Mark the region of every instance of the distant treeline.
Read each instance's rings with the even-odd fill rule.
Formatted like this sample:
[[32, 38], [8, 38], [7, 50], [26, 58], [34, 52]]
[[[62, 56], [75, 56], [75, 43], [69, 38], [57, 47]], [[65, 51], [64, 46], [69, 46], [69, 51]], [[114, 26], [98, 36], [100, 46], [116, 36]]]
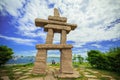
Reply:
[[120, 47], [115, 47], [117, 48], [112, 48], [108, 50], [110, 51], [103, 53], [101, 51], [95, 50], [91, 50], [87, 52], [88, 56], [87, 61], [88, 59], [88, 61], [92, 66], [93, 67], [100, 69], [103, 69], [112, 71], [119, 72], [120, 74]]

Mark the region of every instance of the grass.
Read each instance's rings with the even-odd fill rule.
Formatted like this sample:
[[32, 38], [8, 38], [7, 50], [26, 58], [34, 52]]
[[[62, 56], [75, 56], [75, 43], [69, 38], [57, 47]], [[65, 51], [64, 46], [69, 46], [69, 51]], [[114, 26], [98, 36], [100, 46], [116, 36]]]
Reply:
[[[95, 68], [91, 68], [89, 69], [95, 70], [101, 73], [101, 74], [108, 75], [113, 77], [117, 80], [120, 80], [120, 73], [110, 71], [97, 69]], [[102, 80], [104, 80], [104, 77], [102, 77]], [[107, 79], [106, 78], [106, 80], [107, 80]]]
[[[95, 69], [97, 68], [92, 68], [89, 63], [83, 63], [81, 64], [77, 63], [73, 63], [74, 68], [78, 71], [79, 71], [80, 75], [80, 77], [76, 79], [62, 79], [58, 78], [58, 80], [86, 80], [86, 79], [82, 71], [79, 70], [84, 69], [85, 69], [86, 72], [88, 71], [86, 69], [88, 69], [99, 72], [101, 74], [94, 74], [90, 72], [91, 75], [95, 75], [101, 80], [110, 80], [108, 78], [104, 77], [102, 77], [98, 76], [102, 74], [103, 75], [107, 75], [111, 76], [117, 80], [120, 80], [120, 74], [118, 74], [118, 73], [105, 70]], [[27, 68], [32, 68], [33, 66], [33, 64], [31, 63], [28, 64], [23, 64], [19, 65], [21, 64], [17, 65], [9, 66], [4, 66], [0, 67], [0, 77], [3, 76], [7, 75], [8, 77], [9, 75], [10, 80], [14, 80], [18, 78], [18, 77], [15, 78], [14, 76], [15, 76], [14, 72], [16, 72], [12, 70], [19, 69], [23, 69], [27, 70]], [[53, 68], [55, 69], [60, 67], [60, 64], [58, 63], [56, 64], [48, 64], [48, 67]], [[36, 75], [31, 74], [29, 75], [31, 78], [38, 77], [44, 77], [47, 75]], [[23, 73], [28, 72], [26, 71], [20, 71]], [[19, 77], [23, 74], [19, 75], [18, 74]], [[0, 80], [2, 80], [1, 78]]]
[[[13, 70], [16, 69], [22, 68], [26, 68], [26, 69], [30, 67], [33, 67], [33, 64], [31, 63], [27, 63], [29, 64], [20, 64], [9, 66], [1, 66], [0, 69], [0, 80], [2, 80], [1, 77], [3, 76], [7, 76], [5, 75], [9, 76], [10, 80], [14, 80], [15, 78], [14, 79], [14, 74]], [[22, 71], [24, 73], [27, 71]], [[20, 75], [19, 74], [19, 76], [20, 76]]]
[[55, 66], [60, 67], [60, 63], [55, 63], [57, 64], [50, 64], [47, 66]]
[[36, 75], [34, 74], [29, 75], [33, 78], [34, 77], [45, 77], [47, 75], [38, 74]]

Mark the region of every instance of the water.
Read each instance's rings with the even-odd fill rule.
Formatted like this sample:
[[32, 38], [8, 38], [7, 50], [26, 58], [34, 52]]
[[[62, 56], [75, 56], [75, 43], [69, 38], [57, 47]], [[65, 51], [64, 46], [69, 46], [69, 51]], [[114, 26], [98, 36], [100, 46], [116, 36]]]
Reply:
[[[30, 63], [34, 63], [35, 59], [35, 57], [31, 56], [33, 57], [20, 57], [12, 59], [11, 59], [6, 63], [9, 64], [23, 64]], [[47, 63], [51, 63], [53, 59], [55, 62], [60, 62], [60, 57], [48, 57], [47, 59]]]

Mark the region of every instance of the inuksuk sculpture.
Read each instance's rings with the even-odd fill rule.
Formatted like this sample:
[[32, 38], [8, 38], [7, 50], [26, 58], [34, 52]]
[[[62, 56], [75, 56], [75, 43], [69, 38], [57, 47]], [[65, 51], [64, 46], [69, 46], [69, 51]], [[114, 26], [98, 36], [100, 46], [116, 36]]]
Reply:
[[[46, 69], [47, 63], [46, 65], [47, 54], [47, 50], [60, 50], [61, 54], [60, 55], [60, 68], [59, 73], [60, 73], [58, 77], [62, 77], [62, 75], [66, 76], [65, 75], [73, 77], [70, 75], [74, 75], [74, 71], [72, 65], [72, 52], [71, 48], [74, 46], [66, 44], [66, 39], [67, 35], [70, 31], [75, 29], [78, 26], [75, 24], [70, 24], [65, 22], [67, 22], [67, 18], [63, 17], [60, 17], [60, 15], [58, 11], [59, 10], [55, 8], [54, 11], [54, 16], [50, 16], [49, 15], [48, 20], [37, 18], [36, 17], [35, 22], [36, 26], [41, 27], [45, 28], [44, 29], [45, 32], [46, 30], [47, 34], [46, 43], [44, 44], [37, 44], [36, 47], [38, 51], [36, 57], [34, 64], [34, 66], [32, 72], [34, 74], [44, 74], [46, 73]], [[61, 37], [60, 44], [53, 44], [53, 41], [54, 33], [60, 33], [61, 35]]]

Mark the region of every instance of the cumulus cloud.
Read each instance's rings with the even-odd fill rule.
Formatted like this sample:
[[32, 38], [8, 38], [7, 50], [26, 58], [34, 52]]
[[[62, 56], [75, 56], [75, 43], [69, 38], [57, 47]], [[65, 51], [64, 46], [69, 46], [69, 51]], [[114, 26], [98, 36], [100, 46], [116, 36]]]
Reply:
[[[72, 41], [76, 42], [74, 44], [75, 47], [81, 47], [87, 43], [91, 42], [95, 42], [111, 40], [119, 40], [120, 38], [120, 22], [116, 23], [113, 25], [110, 24], [118, 19], [120, 19], [120, 0], [34, 0], [28, 1], [22, 0], [18, 0], [14, 2], [14, 0], [9, 1], [7, 0], [2, 0], [0, 3], [0, 10], [2, 13], [2, 14], [6, 15], [6, 12], [15, 17], [15, 23], [19, 24], [16, 27], [18, 30], [17, 34], [19, 34], [23, 36], [35, 38], [36, 37], [40, 37], [44, 39], [45, 39], [46, 32], [45, 34], [42, 28], [36, 28], [34, 22], [35, 18], [41, 18], [48, 19], [46, 18], [50, 15], [53, 15], [53, 8], [55, 7], [59, 9], [61, 16], [67, 17], [68, 21], [68, 23], [74, 23], [78, 25], [77, 29], [73, 31], [69, 32], [71, 33], [67, 35], [68, 38], [66, 39]], [[55, 36], [54, 41], [56, 43], [61, 39], [57, 37], [59, 36]], [[108, 26], [113, 26], [108, 29], [107, 30]], [[99, 47], [96, 45], [92, 45], [97, 47]], [[52, 7], [49, 6], [52, 5]], [[13, 4], [14, 3], [16, 4]], [[12, 4], [14, 5], [11, 5]]]
[[[1, 14], [7, 15], [8, 12], [9, 14], [13, 16], [18, 17], [19, 13], [18, 9], [19, 9], [24, 5], [22, 4], [26, 2], [24, 0], [20, 0], [14, 1], [16, 0], [9, 0], [11, 1], [7, 0], [1, 0], [0, 3], [0, 11], [3, 13]], [[7, 13], [6, 13], [1, 11], [8, 11], [7, 12]]]
[[[39, 28], [36, 28], [34, 23], [34, 19], [38, 17], [47, 19], [48, 15], [53, 15], [53, 9], [55, 7], [57, 7], [60, 11], [62, 16], [66, 16], [68, 18], [68, 22], [71, 23], [75, 23], [79, 26], [78, 27], [75, 32], [71, 32], [70, 36], [74, 33], [79, 34], [75, 36], [81, 37], [81, 35], [83, 39], [87, 39], [87, 36], [89, 41], [89, 37], [98, 36], [98, 34], [101, 35], [110, 31], [105, 31], [104, 28], [108, 26], [110, 23], [111, 22], [119, 18], [120, 18], [120, 14], [118, 13], [120, 9], [120, 5], [119, 7], [120, 1], [106, 0], [108, 1], [103, 0], [99, 1], [100, 0], [93, 0], [89, 1], [85, 0], [64, 0], [66, 1], [58, 0], [60, 1], [52, 0], [47, 0], [49, 1], [41, 0], [34, 0], [26, 2], [22, 0], [20, 0], [16, 1], [16, 4], [10, 5], [15, 2], [14, 1], [14, 0], [9, 1], [5, 0], [0, 2], [0, 7], [1, 12], [4, 8], [10, 15], [15, 16], [18, 18], [18, 22], [19, 26], [17, 26], [17, 27], [21, 33], [25, 33], [22, 35], [27, 36], [31, 36], [27, 33], [34, 35], [33, 37], [37, 37], [42, 35], [38, 35], [38, 33], [33, 32], [35, 31]], [[53, 8], [49, 8], [49, 4], [52, 4], [53, 2], [55, 6], [53, 6]], [[44, 35], [44, 32], [39, 33], [43, 35]], [[111, 33], [115, 33], [114, 29]], [[115, 35], [114, 35], [110, 37], [113, 37], [113, 39]], [[103, 40], [107, 40], [103, 37]], [[74, 38], [73, 35], [71, 38]], [[99, 33], [102, 32], [102, 34]], [[76, 41], [74, 39], [72, 40]], [[119, 23], [118, 26], [120, 25]], [[100, 38], [95, 38], [98, 39]], [[99, 32], [98, 30], [99, 28]], [[93, 34], [94, 32], [94, 36]], [[117, 35], [116, 37], [118, 37]], [[13, 12], [15, 13], [12, 13]], [[22, 13], [23, 12], [25, 13]]]
[[101, 48], [102, 46], [97, 44], [93, 44], [90, 46], [94, 46], [98, 48]]
[[14, 42], [19, 44], [28, 45], [32, 46], [34, 42], [38, 42], [36, 40], [32, 39], [25, 39], [21, 38], [11, 37], [0, 35], [0, 38], [7, 39], [5, 40], [10, 40]]

